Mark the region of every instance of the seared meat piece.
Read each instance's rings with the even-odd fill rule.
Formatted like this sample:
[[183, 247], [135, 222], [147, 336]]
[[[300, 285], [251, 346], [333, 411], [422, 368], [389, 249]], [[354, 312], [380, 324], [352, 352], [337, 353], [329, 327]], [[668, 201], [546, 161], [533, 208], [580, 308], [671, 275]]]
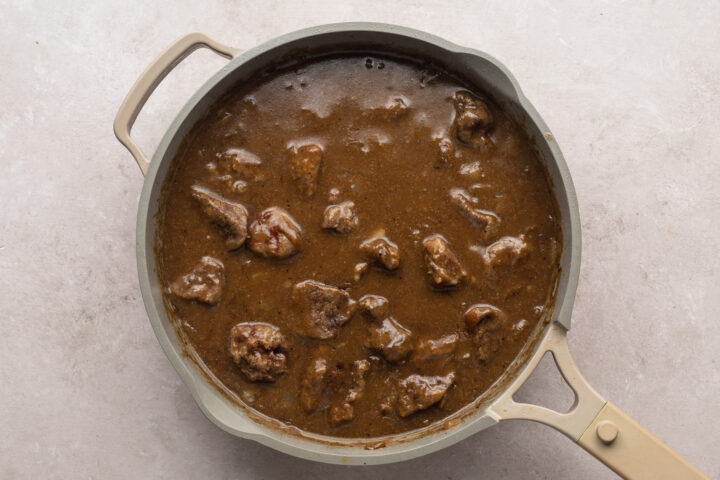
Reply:
[[300, 192], [304, 195], [309, 197], [313, 196], [317, 188], [317, 184], [322, 162], [323, 152], [322, 148], [313, 144], [290, 148], [288, 155], [288, 166], [291, 177]]
[[250, 381], [256, 381], [273, 382], [283, 374], [287, 372], [286, 341], [279, 328], [271, 324], [256, 322], [237, 323], [231, 330], [230, 337], [230, 353], [234, 361]]
[[506, 236], [499, 239], [495, 242], [483, 250], [482, 257], [485, 263], [490, 267], [504, 266], [507, 265], [511, 266], [526, 255], [529, 249], [527, 242], [525, 240], [525, 235], [522, 234], [517, 237]]
[[184, 299], [191, 300], [195, 300], [210, 305], [215, 305], [220, 301], [225, 281], [224, 266], [221, 261], [209, 256], [204, 256], [191, 272], [175, 280], [170, 286], [172, 293]]
[[422, 243], [425, 250], [425, 260], [430, 277], [434, 286], [441, 287], [450, 287], [459, 285], [467, 275], [467, 273], [452, 250], [450, 250], [447, 240], [442, 236], [438, 234], [434, 234], [425, 238]]
[[402, 417], [406, 417], [420, 410], [426, 409], [438, 402], [442, 399], [453, 382], [455, 377], [454, 371], [444, 376], [426, 376], [415, 374], [411, 375], [399, 382], [399, 388], [400, 391], [396, 406], [398, 414]]
[[468, 192], [460, 188], [453, 188], [450, 192], [450, 196], [453, 203], [457, 206], [461, 213], [474, 223], [481, 228], [485, 228], [491, 225], [500, 224], [500, 218], [494, 213], [490, 211], [480, 209], [476, 207], [477, 200], [471, 196]]
[[326, 229], [332, 229], [342, 234], [350, 233], [353, 230], [358, 226], [358, 218], [355, 211], [355, 204], [351, 201], [346, 201], [339, 204], [331, 205], [326, 208], [323, 215], [322, 227]]
[[370, 329], [370, 334], [367, 343], [368, 348], [378, 352], [387, 361], [393, 363], [401, 363], [406, 359], [413, 349], [412, 339], [412, 335], [410, 331], [401, 325], [391, 317], [384, 319], [381, 325]]
[[364, 295], [359, 301], [359, 308], [361, 312], [376, 320], [381, 320], [386, 318], [389, 314], [388, 301], [385, 297], [377, 295]]
[[414, 354], [413, 358], [421, 361], [439, 358], [451, 355], [456, 349], [459, 339], [458, 334], [453, 333], [436, 339], [429, 339], [419, 342]]
[[356, 302], [344, 291], [336, 287], [312, 280], [306, 280], [295, 285], [292, 294], [293, 305], [298, 332], [307, 337], [324, 340], [336, 337], [341, 326], [348, 321], [356, 309]]
[[366, 360], [356, 360], [352, 366], [352, 384], [348, 393], [341, 404], [331, 407], [329, 414], [329, 420], [332, 425], [338, 425], [341, 423], [354, 419], [354, 410], [353, 403], [359, 399], [363, 394], [366, 382], [366, 378], [370, 370], [370, 363]]
[[497, 334], [507, 321], [506, 315], [499, 309], [491, 305], [483, 304], [477, 304], [472, 306], [465, 312], [464, 317], [466, 325], [472, 336], [473, 341], [477, 347], [478, 357], [482, 362], [487, 362], [490, 358], [500, 347], [502, 342], [502, 337]]
[[226, 247], [230, 250], [234, 250], [242, 246], [248, 235], [247, 225], [248, 213], [246, 208], [242, 205], [238, 203], [232, 202], [199, 186], [192, 186], [192, 195], [200, 204], [203, 212], [217, 225], [226, 233]]
[[360, 248], [366, 255], [369, 259], [374, 261], [388, 270], [395, 270], [399, 267], [400, 261], [400, 254], [398, 246], [387, 238], [383, 236], [377, 236], [369, 239], [361, 243]]
[[454, 96], [454, 101], [456, 112], [454, 123], [457, 138], [464, 143], [473, 146], [477, 146], [481, 144], [485, 133], [489, 130], [493, 120], [492, 115], [487, 105], [483, 101], [467, 91], [458, 91]]
[[310, 413], [317, 409], [327, 384], [328, 364], [327, 359], [322, 356], [317, 356], [311, 360], [310, 364], [307, 369], [301, 383], [300, 396], [300, 403], [303, 409], [308, 413]]
[[285, 258], [294, 254], [302, 247], [302, 230], [289, 213], [278, 207], [270, 207], [259, 213], [249, 229], [249, 248], [256, 253], [264, 257]]

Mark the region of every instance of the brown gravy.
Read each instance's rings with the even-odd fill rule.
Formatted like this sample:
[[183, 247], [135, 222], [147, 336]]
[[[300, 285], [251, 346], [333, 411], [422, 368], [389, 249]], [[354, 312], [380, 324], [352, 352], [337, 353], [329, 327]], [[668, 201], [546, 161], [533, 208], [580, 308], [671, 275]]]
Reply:
[[174, 160], [161, 201], [158, 237], [158, 270], [172, 317], [209, 369], [250, 407], [302, 430], [344, 437], [370, 437], [409, 431], [443, 419], [483, 394], [511, 363], [553, 303], [552, 293], [561, 249], [559, 215], [546, 174], [527, 136], [491, 99], [448, 74], [423, 63], [390, 57], [349, 55], [314, 59], [298, 68], [269, 73], [250, 86], [243, 85], [215, 105], [195, 127]]

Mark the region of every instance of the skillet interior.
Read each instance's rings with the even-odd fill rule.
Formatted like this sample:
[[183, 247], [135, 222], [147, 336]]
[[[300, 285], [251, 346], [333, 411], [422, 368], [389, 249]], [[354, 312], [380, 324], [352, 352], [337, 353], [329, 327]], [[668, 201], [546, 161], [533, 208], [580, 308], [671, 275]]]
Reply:
[[[378, 439], [361, 442], [311, 435], [275, 425], [269, 420], [252, 412], [244, 412], [263, 426], [259, 427], [238, 415], [235, 408], [227, 409], [233, 395], [218, 396], [197, 373], [197, 366], [177, 355], [183, 349], [162, 306], [162, 298], [154, 270], [155, 260], [153, 251], [155, 222], [161, 185], [173, 156], [188, 131], [212, 103], [238, 82], [244, 81], [269, 65], [323, 52], [372, 49], [428, 58], [488, 92], [508, 110], [535, 141], [540, 156], [548, 170], [562, 215], [564, 245], [554, 319], [568, 326], [572, 298], [577, 272], [571, 270], [573, 256], [579, 258], [576, 209], [572, 187], [559, 151], [536, 113], [517, 89], [513, 79], [490, 59], [458, 48], [439, 39], [431, 38], [432, 43], [408, 35], [368, 30], [366, 26], [356, 30], [346, 24], [340, 32], [326, 26], [327, 32], [315, 30], [312, 37], [301, 31], [279, 39], [251, 51], [235, 60], [212, 79], [190, 100], [164, 138], [152, 161], [141, 200], [138, 222], [138, 262], [144, 295], [153, 326], [166, 352], [208, 416], [222, 427], [242, 436], [250, 436], [292, 453], [310, 456], [315, 452], [337, 457], [345, 453], [362, 457], [377, 457], [376, 461], [388, 461], [413, 450], [413, 456], [455, 441], [496, 422], [484, 414], [484, 410], [526, 364], [550, 322], [540, 326], [534, 337], [502, 379], [473, 405], [457, 413], [460, 420], [448, 431], [436, 425], [424, 430], [383, 440], [387, 446], [380, 450], [357, 450], [358, 446], [377, 444]], [[342, 448], [329, 454], [322, 448], [328, 444], [351, 446], [349, 450]], [[301, 439], [311, 439], [321, 445], [317, 447]]]

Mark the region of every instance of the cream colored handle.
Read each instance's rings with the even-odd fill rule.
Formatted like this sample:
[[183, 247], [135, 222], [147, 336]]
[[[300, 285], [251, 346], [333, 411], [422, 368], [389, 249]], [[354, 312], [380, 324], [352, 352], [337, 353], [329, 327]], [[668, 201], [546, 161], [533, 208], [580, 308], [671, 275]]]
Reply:
[[[502, 396], [489, 408], [489, 413], [499, 421], [507, 419], [523, 419], [543, 423], [556, 429], [568, 436], [622, 477], [631, 480], [690, 480], [709, 479], [705, 475], [623, 413], [594, 390], [580, 373], [570, 353], [567, 338], [567, 330], [558, 324], [553, 324], [538, 348], [538, 354], [534, 355], [529, 365]], [[560, 372], [575, 394], [575, 402], [568, 412], [562, 413], [540, 406], [516, 402], [512, 397], [531, 375], [546, 352], [551, 352]]]
[[154, 90], [160, 83], [181, 61], [198, 48], [206, 47], [226, 58], [231, 59], [239, 55], [242, 51], [221, 44], [200, 33], [191, 33], [179, 39], [157, 58], [141, 75], [132, 87], [123, 101], [114, 120], [114, 131], [117, 138], [130, 152], [135, 159], [144, 176], [149, 168], [149, 160], [138, 146], [132, 139], [130, 133], [133, 125], [140, 111]]
[[578, 441], [580, 445], [623, 478], [629, 479], [676, 480], [709, 480], [709, 477], [704, 474], [611, 403], [607, 403]]

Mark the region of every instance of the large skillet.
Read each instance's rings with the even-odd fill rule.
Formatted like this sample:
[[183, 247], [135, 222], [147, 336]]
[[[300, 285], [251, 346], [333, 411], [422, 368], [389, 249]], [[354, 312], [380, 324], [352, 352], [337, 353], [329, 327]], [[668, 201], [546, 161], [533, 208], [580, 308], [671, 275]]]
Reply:
[[[397, 26], [367, 23], [348, 23], [319, 26], [284, 35], [245, 52], [224, 46], [200, 34], [192, 34], [180, 39], [150, 65], [133, 86], [120, 108], [114, 123], [115, 134], [133, 155], [145, 177], [137, 217], [137, 261], [141, 290], [151, 324], [164, 351], [206, 416], [220, 428], [240, 437], [252, 439], [283, 452], [317, 461], [346, 464], [378, 464], [405, 460], [438, 450], [506, 419], [525, 419], [544, 423], [564, 433], [619, 474], [627, 478], [678, 479], [699, 479], [705, 476], [597, 393], [580, 374], [569, 352], [567, 338], [580, 264], [580, 223], [576, 196], [569, 172], [559, 148], [545, 123], [521, 91], [515, 79], [501, 63], [485, 53], [461, 47], [429, 34]], [[537, 146], [541, 159], [547, 167], [562, 215], [563, 249], [554, 312], [537, 329], [531, 341], [500, 380], [482, 397], [453, 416], [451, 421], [414, 432], [374, 439], [344, 439], [301, 432], [278, 423], [244, 406], [233, 394], [222, 387], [181, 339], [165, 309], [156, 271], [155, 246], [156, 215], [162, 186], [176, 151], [191, 128], [224, 93], [269, 66], [315, 52], [359, 50], [401, 53], [430, 60], [489, 93], [524, 127]], [[130, 130], [140, 110], [157, 85], [181, 61], [199, 47], [206, 47], [229, 59], [229, 63], [205, 83], [185, 105], [167, 131], [150, 162], [130, 136]], [[575, 403], [568, 413], [560, 413], [540, 406], [514, 402], [513, 397], [547, 351], [552, 353], [559, 370], [575, 393]]]

